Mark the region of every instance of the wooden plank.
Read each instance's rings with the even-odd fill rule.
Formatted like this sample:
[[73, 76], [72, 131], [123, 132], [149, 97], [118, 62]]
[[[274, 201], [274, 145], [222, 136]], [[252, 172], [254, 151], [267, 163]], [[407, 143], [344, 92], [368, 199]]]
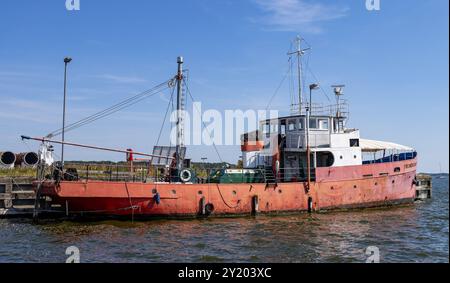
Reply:
[[31, 199], [12, 199], [12, 206], [15, 208], [17, 208], [17, 206], [29, 205], [33, 205], [34, 207], [35, 199], [33, 198], [29, 198]]
[[4, 184], [0, 183], [0, 195], [2, 193], [6, 193], [6, 184]]
[[7, 193], [1, 193], [0, 195], [0, 199], [3, 200], [7, 199], [11, 199], [11, 194]]
[[31, 183], [22, 184], [24, 183], [14, 183], [12, 187], [12, 192], [21, 191], [30, 191], [34, 188], [33, 187]]
[[28, 217], [32, 216], [33, 210], [34, 209], [23, 209], [5, 208], [0, 208], [0, 218], [19, 217]]

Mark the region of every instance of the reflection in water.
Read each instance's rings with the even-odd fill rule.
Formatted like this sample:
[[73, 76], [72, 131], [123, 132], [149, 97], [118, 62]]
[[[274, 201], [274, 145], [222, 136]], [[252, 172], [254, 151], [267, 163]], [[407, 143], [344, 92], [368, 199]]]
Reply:
[[34, 225], [28, 220], [0, 220], [0, 262], [65, 262], [65, 248], [74, 245], [80, 249], [82, 262], [332, 262], [365, 262], [366, 258], [365, 251], [368, 246], [377, 246], [380, 250], [382, 262], [448, 262], [449, 219], [448, 208], [448, 178], [434, 180], [433, 200], [404, 207], [310, 214], [304, 214], [285, 216], [264, 216], [237, 218], [190, 220], [160, 220], [144, 222], [105, 221], [93, 223], [60, 222], [52, 221], [39, 225]]

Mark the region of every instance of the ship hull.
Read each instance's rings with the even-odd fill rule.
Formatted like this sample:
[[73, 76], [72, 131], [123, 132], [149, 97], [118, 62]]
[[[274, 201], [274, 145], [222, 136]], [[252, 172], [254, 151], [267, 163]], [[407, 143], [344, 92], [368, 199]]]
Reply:
[[101, 181], [44, 183], [41, 190], [41, 195], [50, 197], [53, 203], [62, 205], [67, 213], [71, 215], [125, 216], [146, 217], [181, 217], [249, 215], [253, 213], [287, 213], [294, 212], [373, 207], [409, 203], [414, 202], [415, 190], [416, 159], [405, 161], [355, 166], [322, 168], [316, 169], [316, 179], [308, 190], [307, 183], [300, 182], [272, 184], [256, 183], [216, 184], [190, 184], [105, 182]]

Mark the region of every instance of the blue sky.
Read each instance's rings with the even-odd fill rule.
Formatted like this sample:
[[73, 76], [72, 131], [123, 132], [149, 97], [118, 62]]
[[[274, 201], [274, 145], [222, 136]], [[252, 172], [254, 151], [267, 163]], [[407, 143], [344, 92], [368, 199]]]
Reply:
[[[68, 106], [67, 122], [73, 122], [164, 81], [175, 73], [177, 55], [183, 55], [190, 73], [190, 88], [196, 99], [203, 102], [203, 108], [226, 109], [264, 109], [286, 71], [289, 43], [297, 34], [301, 34], [313, 47], [308, 62], [326, 92], [332, 96], [330, 85], [345, 82], [351, 113], [349, 125], [361, 129], [362, 137], [391, 141], [416, 147], [420, 155], [419, 170], [429, 172], [448, 171], [449, 153], [448, 10], [448, 0], [421, 1], [381, 0], [381, 11], [367, 11], [364, 0], [313, 1], [309, 0], [247, 0], [131, 1], [81, 0], [81, 11], [66, 11], [65, 0], [42, 1], [4, 0], [0, 7], [0, 150], [25, 151], [38, 148], [36, 144], [20, 142], [19, 135], [42, 136], [60, 127], [63, 80], [63, 58], [69, 54], [73, 59], [69, 67]], [[155, 97], [111, 117], [67, 134], [66, 140], [151, 152], [167, 103], [164, 97]], [[69, 148], [66, 153], [67, 159], [123, 159], [121, 155]], [[213, 149], [194, 146], [189, 151], [195, 161], [206, 155], [210, 161], [218, 160]], [[289, 106], [289, 92], [283, 87], [271, 106], [284, 112]], [[218, 147], [226, 161], [235, 162], [239, 156], [239, 147]], [[327, 101], [320, 91], [316, 99]], [[314, 81], [311, 76], [306, 76], [306, 82]]]

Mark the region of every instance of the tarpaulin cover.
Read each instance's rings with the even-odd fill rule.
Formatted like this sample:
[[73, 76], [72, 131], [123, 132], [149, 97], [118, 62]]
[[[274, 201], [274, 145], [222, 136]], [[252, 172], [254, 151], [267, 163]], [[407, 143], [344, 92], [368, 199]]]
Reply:
[[388, 150], [409, 151], [414, 151], [414, 149], [410, 147], [390, 142], [372, 140], [364, 139], [360, 139], [360, 148], [364, 151], [373, 151]]

